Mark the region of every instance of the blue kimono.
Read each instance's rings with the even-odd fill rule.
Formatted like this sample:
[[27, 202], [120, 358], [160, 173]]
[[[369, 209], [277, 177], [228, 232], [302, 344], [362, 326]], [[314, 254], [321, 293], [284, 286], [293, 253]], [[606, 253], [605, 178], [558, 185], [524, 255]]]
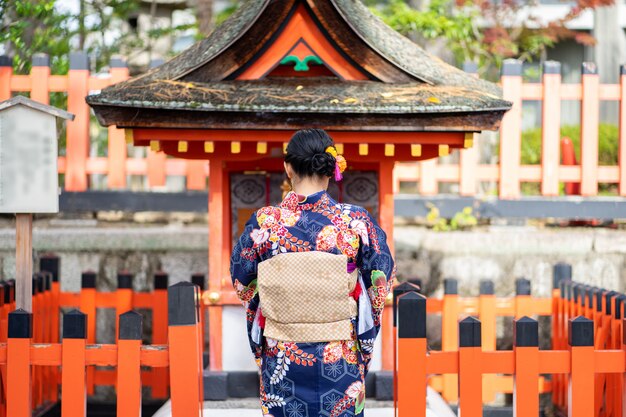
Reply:
[[[368, 369], [376, 337], [379, 332], [385, 301], [395, 278], [395, 265], [386, 242], [386, 234], [363, 207], [338, 203], [324, 190], [305, 197], [290, 191], [278, 206], [264, 207], [256, 211], [246, 223], [245, 229], [233, 250], [231, 260], [231, 277], [238, 296], [246, 309], [248, 336], [251, 348], [261, 372], [260, 396], [263, 415], [275, 417], [362, 416], [365, 398], [364, 379]], [[359, 314], [352, 319], [352, 340], [315, 343], [298, 343], [275, 340], [263, 336], [263, 317], [256, 285], [258, 263], [281, 253], [291, 251], [324, 251], [336, 254], [345, 254], [359, 271], [360, 294], [352, 294], [357, 299]]]

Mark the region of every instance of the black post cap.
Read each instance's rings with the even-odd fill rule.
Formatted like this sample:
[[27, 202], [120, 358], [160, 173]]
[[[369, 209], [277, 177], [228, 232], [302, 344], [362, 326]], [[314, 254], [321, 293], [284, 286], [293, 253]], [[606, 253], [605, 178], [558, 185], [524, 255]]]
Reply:
[[537, 320], [525, 316], [515, 321], [514, 334], [514, 340], [515, 346], [520, 347], [538, 347], [538, 324]]
[[60, 257], [53, 255], [46, 255], [41, 257], [39, 263], [39, 267], [40, 271], [46, 271], [51, 273], [54, 282], [59, 282], [59, 277]]
[[6, 55], [0, 55], [0, 67], [12, 67], [12, 59], [10, 56]]
[[86, 271], [82, 273], [81, 278], [81, 288], [96, 288], [96, 273], [92, 271]]
[[398, 298], [398, 305], [397, 309], [398, 323], [398, 338], [426, 338], [426, 298], [422, 295], [414, 291], [402, 293]]
[[159, 271], [154, 273], [154, 289], [157, 290], [164, 290], [168, 288], [168, 282], [169, 278], [168, 274], [162, 271]]
[[32, 338], [32, 314], [22, 309], [18, 309], [8, 314], [8, 337], [13, 338], [28, 339]]
[[527, 295], [531, 295], [531, 283], [528, 279], [524, 278], [518, 278], [515, 282], [515, 287], [516, 295], [518, 296]]
[[601, 312], [602, 310], [603, 290], [599, 288], [594, 288], [594, 292], [596, 300], [595, 301], [595, 309], [597, 312]]
[[570, 280], [566, 280], [565, 283], [565, 297], [567, 300], [571, 300], [572, 298], [572, 291], [573, 281]]
[[585, 307], [586, 306], [587, 292], [587, 286], [583, 284], [580, 284], [579, 287], [579, 291], [581, 306]]
[[3, 287], [3, 304], [9, 304], [11, 301], [11, 290], [10, 286], [8, 282], [4, 282], [2, 283]]
[[476, 62], [472, 61], [465, 61], [463, 65], [463, 71], [470, 74], [477, 74], [478, 72], [478, 66]]
[[180, 282], [168, 288], [168, 322], [170, 326], [185, 325], [192, 325], [197, 323], [198, 319], [197, 298], [198, 300], [198, 287], [190, 282]]
[[593, 321], [581, 316], [569, 320], [569, 346], [594, 346], [594, 325]]
[[118, 289], [131, 289], [133, 288], [132, 283], [132, 279], [133, 277], [131, 273], [127, 271], [122, 271], [118, 272], [117, 277]]
[[620, 294], [619, 295], [615, 297], [615, 307], [614, 316], [617, 320], [622, 318], [622, 311], [624, 303], [624, 301], [626, 298], [624, 295]]
[[0, 281], [0, 307], [5, 305], [5, 293], [9, 292], [8, 291], [8, 285], [7, 287], [4, 281]]
[[626, 65], [622, 64], [621, 66], [620, 64], [620, 75], [626, 75]]
[[75, 52], [70, 52], [69, 59], [69, 66], [70, 70], [89, 70], [90, 68], [89, 62], [89, 58], [86, 52], [82, 51], [77, 51]]
[[73, 309], [63, 315], [63, 326], [62, 337], [66, 339], [85, 339], [87, 334], [87, 315], [76, 309]]
[[619, 294], [614, 291], [610, 291], [606, 293], [605, 294], [605, 314], [610, 315], [612, 314], [612, 301], [611, 301], [613, 297], [617, 296], [617, 294]]
[[45, 278], [43, 273], [38, 273], [36, 274], [37, 286], [37, 290], [39, 293], [44, 292], [45, 288]]
[[196, 285], [203, 291], [206, 289], [205, 280], [205, 275], [201, 273], [196, 273], [191, 276], [191, 282]]
[[124, 340], [142, 340], [142, 315], [136, 312], [131, 310], [119, 316], [119, 339]]
[[458, 282], [456, 279], [452, 278], [446, 278], [448, 279], [444, 279], [444, 294], [449, 295], [457, 295], [458, 293]]
[[392, 291], [393, 303], [393, 326], [396, 327], [397, 325], [397, 301], [400, 296], [406, 293], [413, 292], [419, 292], [417, 286], [409, 282], [402, 282], [394, 287]]
[[126, 62], [123, 56], [119, 55], [113, 55], [110, 60], [109, 64], [111, 68], [126, 68], [127, 66]]
[[559, 283], [564, 280], [572, 280], [572, 266], [569, 264], [563, 262], [559, 262], [553, 266], [553, 289], [559, 288]]
[[410, 278], [406, 281], [418, 287], [418, 289], [416, 289], [416, 291], [421, 293], [423, 286], [423, 284], [422, 279], [418, 278]]
[[572, 282], [571, 286], [572, 298], [574, 302], [578, 302], [580, 293], [580, 287], [579, 289], [580, 284], [575, 282]]
[[31, 293], [34, 297], [39, 291], [38, 290], [38, 282], [37, 275], [35, 272], [32, 277]]
[[471, 316], [464, 319], [459, 322], [459, 347], [481, 347], [481, 322], [476, 318]]
[[507, 59], [503, 61], [502, 70], [502, 76], [522, 76], [522, 61], [515, 59]]
[[598, 74], [598, 71], [596, 63], [592, 62], [583, 62], [582, 65], [582, 74], [585, 75], [593, 75]]
[[543, 74], [560, 74], [561, 72], [561, 66], [560, 62], [548, 60], [543, 62]]
[[49, 67], [50, 65], [50, 58], [48, 54], [44, 53], [37, 53], [33, 55], [32, 60], [32, 66], [35, 67]]
[[42, 272], [44, 278], [45, 284], [44, 284], [46, 292], [47, 290], [48, 292], [51, 288], [51, 285], [53, 280], [53, 276], [50, 272], [46, 271]]
[[491, 280], [481, 280], [479, 286], [479, 294], [482, 295], [494, 295], [495, 291], [494, 290], [494, 282]]
[[15, 279], [10, 279], [6, 281], [9, 290], [8, 293], [9, 299], [8, 303], [16, 302], [15, 301], [15, 295], [16, 297], [15, 290], [15, 286], [16, 284]]

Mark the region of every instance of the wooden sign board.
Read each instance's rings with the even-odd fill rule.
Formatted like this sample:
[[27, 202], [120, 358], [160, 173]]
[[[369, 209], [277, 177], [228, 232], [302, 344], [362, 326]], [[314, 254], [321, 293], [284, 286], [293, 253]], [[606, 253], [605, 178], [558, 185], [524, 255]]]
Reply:
[[57, 142], [58, 138], [56, 121], [57, 117], [73, 119], [72, 115], [61, 110], [35, 102], [22, 96], [17, 96], [0, 104], [0, 213], [58, 213], [58, 176], [57, 163], [58, 147]]

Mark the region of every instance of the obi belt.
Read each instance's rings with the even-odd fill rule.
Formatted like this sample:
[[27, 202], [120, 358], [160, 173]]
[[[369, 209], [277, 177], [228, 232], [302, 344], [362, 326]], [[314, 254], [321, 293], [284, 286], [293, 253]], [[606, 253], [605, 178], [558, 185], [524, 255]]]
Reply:
[[265, 320], [264, 336], [278, 340], [307, 343], [346, 340], [352, 339], [351, 318], [358, 315], [357, 303], [353, 295], [358, 281], [358, 269], [347, 273], [347, 255], [319, 251], [281, 253], [258, 264], [257, 284], [261, 306]]

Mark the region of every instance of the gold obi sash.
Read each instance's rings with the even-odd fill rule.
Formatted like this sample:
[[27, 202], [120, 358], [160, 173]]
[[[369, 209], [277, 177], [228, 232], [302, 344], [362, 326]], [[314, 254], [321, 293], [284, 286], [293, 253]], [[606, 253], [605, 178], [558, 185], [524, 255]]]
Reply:
[[257, 281], [262, 313], [265, 318], [264, 335], [277, 340], [308, 343], [313, 342], [348, 340], [352, 338], [350, 318], [357, 315], [357, 302], [350, 294], [356, 287], [358, 276], [358, 269], [351, 273], [347, 273], [347, 256], [320, 251], [282, 253], [259, 263]]

